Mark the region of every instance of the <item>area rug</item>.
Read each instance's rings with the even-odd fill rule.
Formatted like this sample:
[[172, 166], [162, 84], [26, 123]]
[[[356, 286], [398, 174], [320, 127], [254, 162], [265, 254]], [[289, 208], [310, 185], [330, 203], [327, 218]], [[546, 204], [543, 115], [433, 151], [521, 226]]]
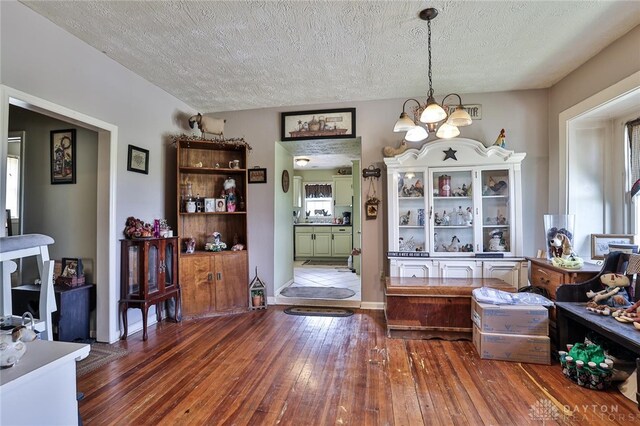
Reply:
[[76, 363], [77, 375], [79, 377], [105, 365], [110, 362], [128, 354], [128, 350], [116, 346], [103, 343], [92, 343], [89, 355], [84, 359]]
[[286, 287], [280, 294], [281, 296], [302, 298], [325, 299], [345, 299], [354, 296], [355, 292], [352, 290], [347, 288], [325, 287]]
[[311, 307], [289, 307], [284, 310], [285, 313], [290, 315], [307, 316], [313, 316], [336, 317], [347, 317], [353, 315], [354, 312], [352, 310], [343, 308], [333, 308]]
[[347, 267], [347, 261], [345, 260], [319, 260], [315, 259], [317, 260], [307, 260], [301, 265], [306, 266], [330, 266]]

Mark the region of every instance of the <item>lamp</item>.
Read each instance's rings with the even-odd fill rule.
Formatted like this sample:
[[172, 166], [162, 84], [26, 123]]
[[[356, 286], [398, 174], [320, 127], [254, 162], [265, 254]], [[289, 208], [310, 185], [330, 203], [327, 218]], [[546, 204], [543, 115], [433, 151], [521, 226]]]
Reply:
[[[472, 124], [472, 120], [468, 113], [464, 110], [461, 97], [455, 93], [448, 94], [443, 99], [443, 105], [449, 96], [456, 96], [458, 99], [458, 104], [455, 110], [447, 113], [441, 105], [435, 100], [432, 79], [431, 38], [431, 21], [438, 15], [438, 11], [434, 8], [428, 8], [421, 11], [419, 15], [420, 18], [427, 21], [428, 31], [428, 71], [429, 87], [426, 104], [423, 106], [415, 99], [408, 99], [403, 105], [403, 111], [400, 116], [394, 127], [394, 132], [408, 131], [405, 137], [408, 141], [417, 141], [422, 139], [414, 140], [425, 133], [414, 129], [417, 127], [423, 128], [410, 119], [405, 111], [405, 106], [407, 102], [411, 100], [418, 103], [418, 110], [422, 110], [419, 121], [426, 124], [426, 136], [430, 132], [436, 132], [436, 136], [440, 138], [449, 138], [454, 137], [460, 134], [458, 127], [465, 126]], [[406, 138], [410, 136], [413, 140]]]
[[295, 160], [296, 165], [302, 167], [306, 166], [309, 162], [310, 161], [309, 159], [304, 157], [300, 157]]

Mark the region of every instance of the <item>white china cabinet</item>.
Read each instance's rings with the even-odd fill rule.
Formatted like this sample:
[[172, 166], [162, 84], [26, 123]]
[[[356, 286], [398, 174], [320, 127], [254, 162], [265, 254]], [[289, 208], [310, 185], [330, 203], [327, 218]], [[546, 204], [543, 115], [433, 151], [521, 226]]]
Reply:
[[522, 256], [522, 215], [521, 164], [526, 154], [518, 153], [496, 146], [485, 147], [481, 142], [463, 138], [427, 142], [420, 150], [412, 149], [393, 157], [385, 158], [387, 173], [388, 235], [388, 256], [390, 260], [390, 275], [402, 277], [479, 278], [501, 278], [517, 288], [526, 284], [526, 264]]

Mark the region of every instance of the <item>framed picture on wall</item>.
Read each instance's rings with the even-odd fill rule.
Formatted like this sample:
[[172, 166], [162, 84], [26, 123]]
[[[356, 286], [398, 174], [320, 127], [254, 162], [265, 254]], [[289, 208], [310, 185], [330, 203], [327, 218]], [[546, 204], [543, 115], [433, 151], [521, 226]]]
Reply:
[[[591, 258], [603, 260], [610, 250], [610, 245], [621, 245], [632, 246], [634, 243], [634, 234], [591, 234]], [[630, 252], [633, 252], [633, 248], [630, 247]]]
[[130, 145], [129, 144], [128, 149], [127, 170], [130, 171], [139, 173], [148, 174], [149, 168], [149, 150]]
[[266, 168], [254, 167], [253, 169], [249, 169], [248, 172], [248, 183], [267, 183], [267, 170]]
[[311, 139], [323, 139], [354, 138], [356, 134], [355, 108], [347, 108], [343, 109], [315, 110], [304, 111], [286, 112], [281, 113], [281, 140], [285, 141]]
[[51, 170], [51, 184], [76, 184], [76, 129], [67, 129], [65, 130], [55, 130], [50, 132]]

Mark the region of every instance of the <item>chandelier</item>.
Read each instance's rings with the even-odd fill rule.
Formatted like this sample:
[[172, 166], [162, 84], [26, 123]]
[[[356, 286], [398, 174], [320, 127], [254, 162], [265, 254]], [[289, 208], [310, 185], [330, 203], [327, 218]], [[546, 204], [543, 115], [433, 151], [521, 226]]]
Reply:
[[[448, 94], [443, 99], [443, 106], [448, 97], [457, 97], [458, 104], [455, 110], [447, 112], [441, 105], [436, 102], [432, 83], [431, 35], [431, 21], [437, 16], [438, 12], [435, 8], [428, 8], [420, 11], [419, 18], [427, 21], [428, 31], [428, 69], [429, 87], [426, 104], [422, 105], [419, 101], [413, 98], [407, 99], [403, 105], [403, 110], [393, 129], [394, 132], [406, 132], [405, 139], [410, 142], [418, 142], [427, 138], [429, 132], [436, 132], [437, 138], [451, 138], [460, 135], [458, 127], [467, 126], [472, 123], [472, 119], [463, 106], [461, 97], [455, 93]], [[417, 104], [413, 120], [405, 111], [406, 104], [411, 101]], [[421, 126], [414, 118], [420, 113], [419, 122], [424, 123], [426, 127]]]

